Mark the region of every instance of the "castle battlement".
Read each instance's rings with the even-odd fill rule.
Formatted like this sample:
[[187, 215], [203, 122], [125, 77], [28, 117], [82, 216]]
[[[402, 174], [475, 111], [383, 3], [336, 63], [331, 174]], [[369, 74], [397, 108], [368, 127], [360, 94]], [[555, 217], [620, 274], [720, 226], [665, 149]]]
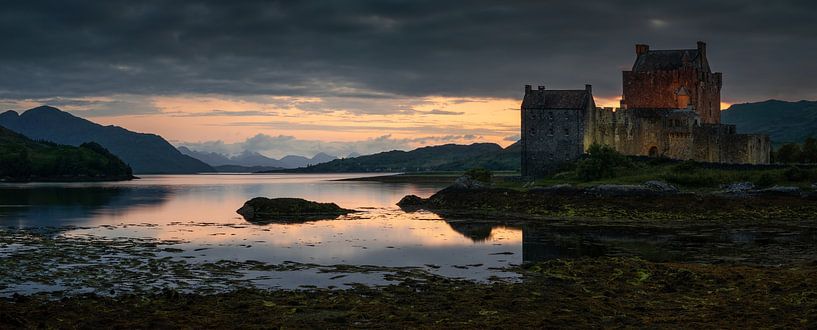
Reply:
[[636, 60], [631, 71], [623, 71], [623, 95], [621, 107], [596, 107], [592, 95], [592, 85], [586, 85], [584, 90], [547, 90], [543, 85], [533, 90], [531, 85], [526, 85], [521, 114], [522, 175], [532, 177], [542, 176], [581, 156], [590, 145], [596, 143], [610, 145], [622, 154], [683, 159], [690, 159], [707, 162], [761, 164], [769, 162], [771, 146], [768, 136], [756, 134], [737, 134], [734, 125], [720, 125], [720, 92], [723, 74], [711, 72], [706, 55], [706, 43], [698, 42], [696, 49], [667, 50], [650, 50], [648, 45], [636, 45]]

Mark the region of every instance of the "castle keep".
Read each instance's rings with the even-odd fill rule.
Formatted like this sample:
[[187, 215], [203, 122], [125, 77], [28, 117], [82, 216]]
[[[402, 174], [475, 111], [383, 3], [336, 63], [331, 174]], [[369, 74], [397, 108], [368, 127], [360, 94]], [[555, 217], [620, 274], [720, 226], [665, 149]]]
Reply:
[[720, 125], [720, 92], [722, 84], [722, 73], [711, 71], [706, 56], [706, 43], [698, 42], [696, 49], [671, 50], [650, 50], [648, 45], [636, 45], [636, 59], [631, 71], [623, 71], [623, 95], [620, 108], [601, 108], [595, 106], [590, 84], [582, 90], [548, 90], [543, 85], [534, 90], [530, 85], [526, 85], [521, 114], [522, 176], [540, 177], [552, 172], [564, 163], [578, 158], [593, 143], [606, 144], [627, 155], [690, 159], [705, 162], [751, 164], [764, 164], [769, 162], [771, 144], [768, 136], [756, 134], [736, 134], [735, 125]]

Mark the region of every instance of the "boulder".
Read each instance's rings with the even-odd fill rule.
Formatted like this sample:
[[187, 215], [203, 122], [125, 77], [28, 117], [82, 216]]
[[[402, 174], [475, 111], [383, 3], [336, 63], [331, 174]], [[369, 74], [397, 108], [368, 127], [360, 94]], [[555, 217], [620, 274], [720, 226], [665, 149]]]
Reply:
[[750, 192], [748, 191], [755, 189], [755, 185], [750, 182], [735, 182], [737, 183], [732, 183], [721, 187], [723, 192], [726, 193], [737, 194]]
[[463, 175], [456, 179], [454, 183], [449, 187], [457, 189], [473, 190], [484, 189], [488, 188], [489, 184], [475, 179], [468, 175]]
[[236, 212], [241, 215], [249, 222], [262, 224], [269, 223], [291, 223], [335, 218], [339, 216], [349, 214], [357, 211], [341, 208], [334, 203], [322, 203], [310, 201], [298, 198], [275, 198], [271, 199], [262, 197], [257, 197], [248, 201], [240, 208]]
[[654, 191], [669, 193], [675, 193], [680, 192], [678, 188], [664, 181], [656, 180], [651, 180], [643, 183], [644, 186]]
[[404, 197], [396, 204], [400, 207], [403, 208], [419, 207], [425, 204], [426, 200], [422, 198], [415, 195], [408, 195]]
[[552, 186], [540, 187], [534, 187], [529, 189], [528, 192], [539, 193], [572, 193], [580, 191], [580, 189], [573, 186], [569, 184], [557, 184]]

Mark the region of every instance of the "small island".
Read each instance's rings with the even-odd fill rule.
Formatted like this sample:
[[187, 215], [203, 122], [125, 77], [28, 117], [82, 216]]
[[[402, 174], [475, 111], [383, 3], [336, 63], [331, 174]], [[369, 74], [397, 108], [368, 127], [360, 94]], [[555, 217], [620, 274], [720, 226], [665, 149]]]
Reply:
[[249, 222], [256, 224], [285, 223], [295, 223], [327, 219], [333, 219], [339, 216], [355, 212], [354, 210], [346, 209], [340, 207], [334, 203], [322, 203], [310, 201], [298, 198], [271, 198], [257, 197], [248, 201], [240, 208], [236, 212], [241, 215]]

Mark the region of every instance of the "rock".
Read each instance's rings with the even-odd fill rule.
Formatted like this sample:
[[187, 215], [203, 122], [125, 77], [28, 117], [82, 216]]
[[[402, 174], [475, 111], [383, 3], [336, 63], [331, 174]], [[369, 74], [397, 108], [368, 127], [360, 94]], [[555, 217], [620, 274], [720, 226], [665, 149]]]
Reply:
[[468, 175], [463, 175], [456, 179], [454, 183], [450, 186], [451, 188], [460, 189], [473, 190], [484, 189], [488, 188], [488, 184], [474, 179]]
[[326, 219], [332, 219], [339, 216], [355, 212], [354, 210], [344, 209], [333, 203], [320, 203], [297, 198], [275, 198], [271, 199], [262, 197], [257, 197], [248, 201], [239, 209], [236, 212], [244, 217], [249, 222], [262, 224], [275, 222], [284, 223], [302, 222], [306, 221]]
[[408, 195], [404, 197], [396, 204], [402, 208], [411, 207], [419, 207], [425, 204], [426, 200], [422, 198], [415, 195]]
[[643, 183], [644, 186], [654, 191], [669, 193], [675, 193], [680, 192], [678, 188], [664, 181], [655, 180], [651, 180]]
[[755, 189], [755, 185], [750, 182], [739, 182], [730, 184], [721, 187], [724, 193], [731, 193], [735, 194], [738, 193], [745, 193], [751, 190]]
[[761, 194], [778, 195], [787, 195], [796, 196], [800, 195], [801, 191], [799, 187], [789, 186], [775, 186], [767, 188], [755, 190], [751, 192]]
[[580, 189], [573, 186], [569, 184], [557, 184], [552, 186], [540, 187], [534, 187], [529, 189], [528, 192], [541, 193], [565, 193], [576, 192], [580, 190]]
[[620, 185], [607, 184], [603, 185], [599, 185], [588, 189], [588, 193], [600, 196], [634, 196], [651, 195], [656, 193], [654, 191], [644, 186], [638, 185]]

